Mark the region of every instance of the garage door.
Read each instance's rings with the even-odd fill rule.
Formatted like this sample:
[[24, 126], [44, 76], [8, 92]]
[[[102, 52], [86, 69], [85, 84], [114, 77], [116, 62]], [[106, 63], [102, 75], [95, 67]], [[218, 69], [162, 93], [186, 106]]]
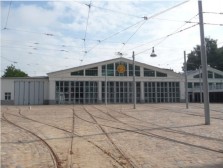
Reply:
[[15, 105], [32, 105], [43, 104], [44, 94], [44, 82], [42, 81], [15, 81], [14, 85], [15, 91]]

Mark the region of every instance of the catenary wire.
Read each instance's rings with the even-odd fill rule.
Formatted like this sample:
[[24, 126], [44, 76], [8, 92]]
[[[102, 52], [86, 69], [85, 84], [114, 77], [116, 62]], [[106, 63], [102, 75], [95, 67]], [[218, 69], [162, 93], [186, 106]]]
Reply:
[[139, 30], [146, 22], [145, 20], [136, 30], [126, 41], [122, 43], [122, 45], [123, 43], [122, 48], [118, 51], [120, 54], [126, 45], [130, 40]]
[[223, 12], [202, 12], [205, 14], [216, 14], [223, 15]]
[[129, 14], [115, 10], [102, 7], [94, 5], [92, 5], [92, 7], [105, 10], [112, 12], [118, 14], [116, 13], [120, 14], [132, 17], [140, 18], [144, 18], [141, 16], [140, 16]]
[[12, 0], [10, 2], [8, 11], [6, 19], [5, 25], [3, 29], [3, 30], [7, 28], [8, 21], [10, 13], [11, 8]]
[[[164, 10], [152, 15], [153, 16], [148, 17], [144, 17], [144, 20], [146, 21], [150, 19], [155, 18], [155, 17], [171, 10], [175, 8], [180, 6], [185, 3], [189, 1], [185, 1], [183, 2], [182, 2], [169, 8]], [[121, 49], [118, 53], [121, 53], [122, 56], [121, 50], [123, 50], [123, 49], [126, 45], [127, 43], [137, 32], [145, 22], [133, 33], [133, 35], [131, 35], [129, 39], [124, 43], [123, 44], [122, 48]]]
[[[97, 44], [88, 50], [87, 53], [88, 53], [98, 46], [100, 44], [105, 41], [107, 41], [107, 39], [113, 38], [115, 36], [121, 33], [122, 32], [123, 32], [135, 26], [144, 21], [145, 20], [141, 20], [136, 23], [134, 23], [134, 24], [127, 27], [111, 35], [110, 35], [107, 37], [101, 40], [98, 40], [98, 44]], [[120, 44], [122, 44], [121, 42]]]
[[[99, 6], [98, 6], [91, 4], [92, 7], [100, 9], [109, 11], [110, 12], [114, 13], [118, 14], [117, 13], [122, 15], [131, 16], [129, 17], [143, 18], [140, 16], [135, 15], [122, 12], [121, 12], [117, 10], [110, 9]], [[83, 5], [87, 5], [85, 3], [77, 2], [79, 1], [73, 1], [75, 2]]]
[[[163, 40], [164, 40], [170, 36], [167, 35], [162, 37], [161, 37], [157, 39], [150, 41], [146, 43], [142, 44], [130, 49], [130, 50], [134, 50], [135, 49], [143, 46], [156, 41]], [[178, 31], [184, 27], [187, 23], [188, 21], [186, 22], [181, 26], [174, 31], [173, 33], [177, 32]], [[198, 14], [196, 14], [196, 15], [189, 19], [189, 21], [190, 21], [194, 19], [194, 18], [198, 16]]]
[[[183, 25], [178, 28], [172, 33], [170, 35], [177, 33], [183, 31], [188, 29], [186, 28], [182, 30], [179, 29], [182, 29], [187, 23], [186, 21]], [[163, 39], [161, 40], [153, 46], [153, 47], [157, 46], [166, 40], [169, 36], [169, 35], [167, 36]], [[194, 18], [198, 16], [198, 14], [196, 14], [196, 15], [191, 18], [190, 18], [188, 22], [189, 22], [194, 19]], [[198, 22], [197, 24], [199, 24]]]
[[49, 36], [56, 36], [54, 34], [50, 33], [41, 33], [27, 30], [22, 29], [12, 28], [6, 27], [8, 28], [3, 29], [5, 30], [9, 30], [22, 32], [29, 33], [36, 34], [40, 35], [38, 34]]
[[[155, 17], [169, 11], [170, 10], [171, 10], [182, 5], [183, 4], [188, 2], [189, 0], [185, 1], [184, 1], [180, 3], [165, 10], [159, 12], [149, 17], [141, 17], [145, 20], [143, 20], [139, 22], [146, 21]], [[115, 35], [120, 34], [118, 33], [120, 32], [116, 33], [111, 36], [110, 36], [107, 38], [101, 41], [99, 41], [99, 43], [95, 45], [95, 46], [90, 49], [90, 52], [92, 50], [102, 42], [107, 39], [113, 37]], [[143, 22], [143, 23], [136, 31], [136, 32], [132, 33], [134, 34], [130, 36], [130, 38], [126, 41], [128, 42], [133, 36], [145, 22]]]
[[10, 62], [15, 63], [19, 63], [16, 61], [14, 61], [7, 58], [3, 56], [0, 57]]
[[[180, 33], [184, 31], [194, 27], [198, 25], [199, 24], [195, 24], [191, 26], [184, 29], [182, 29], [174, 33], [168, 35], [163, 38], [169, 37], [178, 33]], [[154, 46], [150, 48], [142, 51], [138, 53], [134, 54], [137, 55], [138, 55], [147, 51], [151, 50]]]
[[88, 13], [87, 18], [85, 31], [83, 40], [84, 42], [84, 51], [86, 51], [86, 37], [88, 28], [89, 20], [90, 12], [91, 6], [91, 2], [88, 4], [85, 5], [88, 6]]

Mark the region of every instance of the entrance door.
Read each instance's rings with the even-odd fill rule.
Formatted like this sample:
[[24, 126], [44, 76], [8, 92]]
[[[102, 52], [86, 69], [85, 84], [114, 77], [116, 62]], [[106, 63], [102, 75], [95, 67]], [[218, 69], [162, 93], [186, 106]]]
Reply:
[[28, 105], [43, 104], [44, 96], [44, 82], [42, 81], [16, 81], [14, 82], [15, 94], [14, 99], [15, 105]]

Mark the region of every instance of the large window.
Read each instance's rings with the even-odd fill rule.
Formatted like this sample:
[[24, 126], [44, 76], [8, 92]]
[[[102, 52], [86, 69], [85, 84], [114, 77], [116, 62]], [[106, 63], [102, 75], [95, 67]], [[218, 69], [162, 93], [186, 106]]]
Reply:
[[[116, 81], [118, 82], [107, 82], [107, 102], [110, 103], [129, 103], [133, 102], [133, 87], [132, 82], [122, 82]], [[136, 85], [136, 92], [137, 100], [139, 103], [140, 99], [140, 82], [137, 82]], [[102, 102], [105, 102], [105, 82], [102, 82]]]
[[157, 77], [167, 77], [167, 74], [160, 72], [157, 71], [156, 74]]
[[85, 75], [88, 76], [98, 76], [98, 67], [93, 67], [95, 68], [86, 69], [85, 71]]
[[155, 84], [157, 83], [153, 82], [144, 82], [144, 92], [145, 96], [144, 94], [145, 98], [145, 101], [146, 103], [151, 102], [156, 102], [156, 89]]
[[149, 70], [151, 69], [144, 68], [144, 76], [147, 77], [155, 77], [155, 71], [153, 70]]
[[180, 93], [179, 82], [144, 82], [144, 90], [145, 102], [155, 102], [159, 103], [164, 102], [179, 102], [180, 100]]
[[[114, 64], [113, 63], [111, 64], [107, 64], [107, 72], [107, 76], [114, 76]], [[106, 66], [106, 65], [103, 65], [102, 68], [102, 76], [105, 76], [106, 70], [105, 72]]]
[[11, 100], [11, 92], [5, 92], [5, 100]]
[[82, 70], [78, 71], [71, 72], [71, 76], [83, 76], [84, 75], [84, 71]]
[[194, 74], [194, 78], [202, 78], [202, 73], [199, 74], [195, 75]]
[[215, 73], [214, 74], [215, 78], [223, 78], [223, 75], [222, 75]]
[[76, 104], [91, 103], [95, 103], [97, 102], [98, 90], [98, 86], [96, 81], [56, 81], [56, 100], [57, 104]]
[[[140, 76], [140, 67], [139, 66], [135, 66], [135, 76]], [[131, 64], [129, 64], [129, 76], [133, 76], [133, 65]]]
[[208, 78], [213, 78], [213, 72], [209, 71], [208, 72]]
[[192, 83], [190, 82], [188, 82], [188, 88], [192, 88]]

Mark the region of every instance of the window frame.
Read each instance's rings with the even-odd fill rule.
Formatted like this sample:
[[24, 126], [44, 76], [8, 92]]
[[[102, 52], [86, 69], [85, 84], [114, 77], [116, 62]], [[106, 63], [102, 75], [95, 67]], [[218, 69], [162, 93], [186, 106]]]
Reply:
[[11, 92], [5, 92], [5, 100], [11, 100]]

